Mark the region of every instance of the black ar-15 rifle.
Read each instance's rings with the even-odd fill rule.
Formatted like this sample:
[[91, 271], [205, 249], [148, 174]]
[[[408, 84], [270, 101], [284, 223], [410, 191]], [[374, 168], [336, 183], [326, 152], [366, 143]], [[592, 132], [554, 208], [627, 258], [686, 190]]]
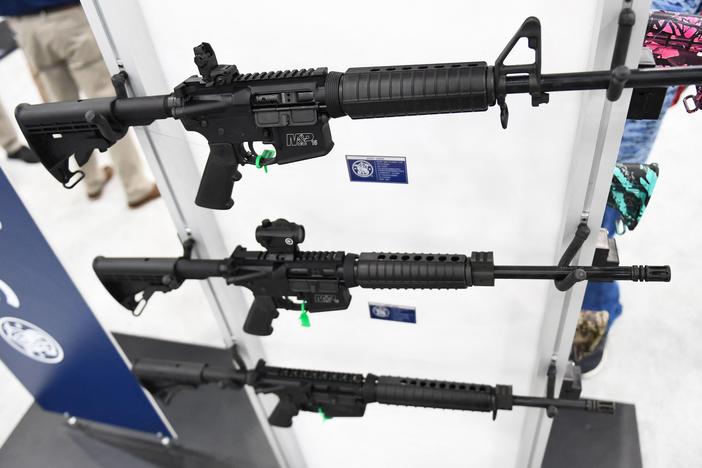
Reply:
[[204, 384], [216, 384], [233, 387], [250, 386], [258, 393], [273, 393], [279, 397], [279, 403], [269, 417], [270, 425], [289, 428], [292, 424], [292, 418], [301, 411], [318, 412], [327, 417], [363, 417], [367, 403], [377, 402], [382, 404], [486, 412], [492, 412], [494, 420], [498, 410], [511, 410], [516, 406], [545, 408], [549, 416], [555, 416], [559, 409], [571, 409], [610, 414], [615, 412], [615, 403], [588, 399], [563, 399], [513, 395], [511, 385], [485, 385], [423, 379], [345, 373], [271, 367], [261, 359], [253, 370], [239, 369], [221, 366], [213, 366], [200, 362], [190, 362], [153, 359], [135, 359], [132, 370], [148, 390], [167, 401], [178, 387], [197, 387]]
[[[329, 119], [348, 115], [353, 119], [462, 112], [484, 111], [497, 103], [501, 110], [501, 125], [506, 128], [508, 119], [507, 94], [530, 93], [533, 107], [549, 102], [548, 92], [596, 89], [606, 89], [609, 100], [617, 100], [625, 88], [702, 83], [702, 67], [631, 70], [623, 65], [634, 20], [634, 12], [626, 7], [621, 13], [611, 70], [575, 73], [541, 74], [541, 33], [539, 19], [528, 17], [492, 66], [479, 62], [352, 68], [341, 74], [323, 68], [240, 74], [235, 65], [219, 65], [211, 45], [204, 43], [195, 48], [195, 61], [201, 75], [188, 78], [169, 95], [127, 98], [124, 72], [114, 77], [117, 97], [32, 105], [22, 104], [17, 107], [15, 115], [27, 141], [53, 176], [67, 187], [73, 187], [83, 175], [69, 170], [68, 161], [73, 154], [79, 165], [83, 165], [95, 150], [104, 151], [125, 135], [130, 126], [148, 125], [155, 120], [171, 117], [180, 120], [187, 130], [200, 133], [209, 141], [210, 151], [195, 203], [206, 208], [227, 209], [234, 205], [231, 197], [234, 181], [241, 179], [238, 165], [253, 164], [260, 166], [289, 163], [326, 155], [333, 147], [329, 126]], [[505, 60], [517, 42], [524, 37], [536, 55], [532, 64], [504, 65]], [[253, 142], [272, 144], [276, 150], [274, 159], [255, 153]]]
[[[303, 307], [310, 312], [347, 309], [351, 300], [350, 287], [406, 289], [462, 289], [474, 286], [493, 286], [495, 279], [554, 279], [559, 290], [566, 290], [578, 281], [608, 281], [619, 280], [642, 281], [670, 281], [671, 274], [669, 266], [494, 266], [492, 252], [473, 252], [470, 257], [458, 254], [372, 253], [351, 254], [340, 251], [300, 251], [298, 245], [306, 237], [303, 226], [281, 219], [272, 222], [265, 220], [256, 230], [256, 239], [266, 250], [252, 252], [239, 245], [228, 259], [216, 260], [194, 260], [189, 258], [189, 248], [182, 258], [95, 258], [93, 267], [99, 279], [113, 297], [125, 307], [139, 314], [153, 293], [157, 291], [167, 292], [178, 288], [184, 280], [223, 277], [227, 283], [246, 287], [254, 293], [254, 300], [244, 325], [244, 331], [257, 335], [272, 334], [272, 320], [278, 316], [278, 309], [299, 310]], [[303, 302], [294, 303], [289, 297], [294, 297]]]

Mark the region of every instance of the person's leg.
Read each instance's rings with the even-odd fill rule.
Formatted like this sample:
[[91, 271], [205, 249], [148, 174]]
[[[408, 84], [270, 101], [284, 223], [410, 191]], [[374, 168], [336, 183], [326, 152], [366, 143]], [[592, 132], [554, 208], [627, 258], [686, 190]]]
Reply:
[[[663, 118], [671, 104], [675, 93], [675, 87], [670, 87], [666, 95], [659, 118], [655, 120], [627, 120], [625, 126], [618, 155], [617, 162], [626, 163], [637, 163], [642, 164], [646, 162], [656, 140]], [[622, 314], [622, 307], [619, 301], [619, 289], [616, 283], [589, 283], [587, 287], [582, 308], [584, 310], [607, 310], [609, 314], [609, 327]], [[619, 219], [619, 213], [611, 207], [606, 207], [602, 225], [608, 232], [609, 237], [614, 237], [616, 230], [616, 225]]]
[[[581, 368], [583, 374], [592, 375], [601, 363], [604, 356], [604, 348], [609, 328], [612, 324], [622, 313], [622, 306], [619, 299], [619, 288], [617, 282], [588, 282], [572, 345], [570, 358]], [[615, 210], [608, 206], [605, 210], [601, 226], [606, 229], [609, 237], [614, 237], [619, 213]]]
[[6, 151], [8, 159], [15, 160], [20, 160], [29, 163], [36, 163], [40, 162], [39, 158], [34, 151], [20, 142], [18, 135], [12, 124], [12, 122], [1, 101], [0, 103], [0, 146]]
[[[619, 288], [616, 282], [589, 282], [587, 285], [584, 299], [582, 307], [583, 310], [600, 311], [606, 310], [609, 314], [609, 326], [621, 315], [622, 310], [622, 306], [619, 301]], [[601, 227], [606, 229], [609, 237], [613, 237], [616, 233], [616, 225], [619, 218], [619, 214], [614, 208], [606, 207]]]
[[[87, 20], [81, 8], [78, 7], [61, 11], [49, 16], [53, 27], [57, 35], [62, 37], [61, 52], [67, 65], [68, 71], [80, 91], [88, 98], [107, 97], [115, 95], [109, 74], [88, 24]], [[153, 182], [148, 179], [133, 135], [130, 133], [111, 147], [109, 151], [127, 196], [128, 202], [132, 204], [142, 200], [155, 190]]]
[[20, 142], [17, 134], [1, 101], [0, 103], [0, 146], [6, 151], [8, 155], [13, 154], [20, 150], [23, 146]]
[[[36, 15], [8, 19], [9, 25], [15, 34], [16, 41], [24, 53], [30, 68], [35, 73], [35, 77], [46, 95], [41, 97], [53, 101], [63, 101], [76, 100], [80, 98], [78, 89], [65, 63], [56, 51], [57, 39], [51, 23], [48, 19], [49, 15], [40, 14]], [[83, 183], [89, 196], [100, 192], [105, 182], [105, 172], [100, 169], [97, 158], [93, 156], [81, 168], [85, 176]]]
[[43, 81], [39, 79], [40, 72], [34, 68], [30, 62], [28, 62], [28, 66], [32, 79], [43, 102], [50, 102], [51, 100], [50, 96]]
[[[666, 94], [658, 120], [630, 120], [626, 121], [617, 159], [617, 163], [633, 163], [644, 164], [648, 159], [654, 145], [664, 117], [671, 105], [678, 87], [669, 87]], [[607, 310], [609, 314], [609, 327], [622, 314], [622, 306], [619, 301], [619, 289], [616, 283], [589, 283], [587, 287], [582, 308], [584, 310]], [[655, 0], [652, 8], [670, 11], [688, 11], [698, 6], [700, 0]], [[606, 207], [602, 226], [608, 230], [609, 237], [613, 237], [616, 231], [616, 225], [619, 219], [619, 213], [611, 207]]]
[[[620, 299], [620, 292], [617, 282], [587, 283], [584, 298], [573, 343], [571, 357], [581, 368], [584, 374], [593, 372], [602, 362], [608, 331], [622, 313], [623, 309]], [[658, 120], [627, 120], [625, 126], [617, 160], [618, 163], [631, 163], [644, 164], [649, 156], [661, 125], [661, 120], [670, 106], [675, 92], [675, 88], [669, 88]], [[610, 238], [616, 234], [616, 227], [621, 215], [613, 208], [607, 205], [601, 226], [607, 230]]]
[[[52, 101], [63, 101], [76, 100], [80, 98], [78, 90], [66, 66], [58, 66], [38, 72], [37, 78], [43, 84], [46, 91]], [[103, 169], [99, 163], [98, 152], [94, 152], [87, 162], [79, 168], [84, 174], [83, 184], [89, 197], [98, 197], [109, 177], [108, 167]]]

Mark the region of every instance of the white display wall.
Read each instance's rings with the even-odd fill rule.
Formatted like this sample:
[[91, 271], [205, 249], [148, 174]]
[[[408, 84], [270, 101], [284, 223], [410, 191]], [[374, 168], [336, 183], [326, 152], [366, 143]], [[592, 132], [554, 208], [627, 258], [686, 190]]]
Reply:
[[[284, 166], [272, 166], [267, 175], [251, 166], [242, 169], [243, 179], [234, 186], [235, 208], [215, 215], [229, 250], [240, 244], [256, 250], [254, 230], [263, 218], [283, 218], [305, 225], [307, 235], [302, 250], [390, 251], [470, 254], [470, 250], [494, 250], [497, 264], [553, 264], [561, 254], [565, 212], [579, 152], [574, 146], [583, 131], [581, 111], [592, 108], [582, 93], [552, 93], [550, 104], [532, 109], [529, 95], [509, 96], [510, 118], [508, 130], [501, 129], [496, 107], [485, 113], [365, 120], [333, 119], [330, 124], [335, 146], [329, 156]], [[603, 2], [514, 1], [478, 4], [474, 2], [331, 2], [315, 1], [250, 3], [218, 1], [200, 2], [141, 0], [140, 4], [169, 88], [196, 72], [191, 49], [205, 40], [213, 45], [220, 63], [235, 63], [241, 72], [250, 72], [324, 66], [339, 72], [349, 67], [482, 60], [492, 64], [527, 15], [539, 16], [542, 24], [544, 73], [584, 71], [593, 63], [603, 15]], [[311, 328], [301, 328], [295, 311], [283, 312], [274, 323], [275, 333], [261, 340], [263, 357], [274, 365], [514, 385], [515, 394], [532, 392], [537, 364], [548, 356], [539, 355], [543, 326], [556, 293], [552, 282], [498, 281], [495, 288], [475, 288], [463, 291], [401, 291], [353, 289], [350, 309], [311, 315]], [[318, 415], [306, 413], [296, 418], [293, 430], [304, 461], [293, 462], [312, 467], [401, 466], [526, 466], [535, 433], [524, 418], [536, 409], [502, 412], [494, 423], [487, 414], [370, 405], [364, 418], [323, 421]], [[406, 156], [409, 185], [351, 183], [346, 168], [345, 155]], [[372, 320], [368, 310], [368, 301], [417, 307], [417, 324]], [[202, 169], [208, 150], [205, 139], [191, 133], [186, 138]], [[530, 59], [529, 54], [517, 54], [508, 64]], [[582, 284], [575, 289], [573, 301], [582, 300]], [[590, 116], [598, 125], [603, 117], [598, 114]], [[242, 308], [240, 302], [222, 306]], [[590, 166], [580, 179], [586, 182]], [[129, 36], [128, 30], [111, 32]]]

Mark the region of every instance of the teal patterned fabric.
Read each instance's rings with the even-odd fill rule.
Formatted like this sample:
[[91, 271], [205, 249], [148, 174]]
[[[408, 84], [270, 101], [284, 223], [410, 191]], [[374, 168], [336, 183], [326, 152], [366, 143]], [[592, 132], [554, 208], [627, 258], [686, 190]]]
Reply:
[[[627, 120], [618, 155], [618, 163], [626, 163], [643, 164], [647, 161], [661, 125], [661, 121], [672, 102], [675, 92], [675, 87], [670, 87], [667, 93], [660, 116], [658, 120]], [[609, 327], [622, 314], [622, 306], [619, 300], [619, 289], [616, 282], [588, 282], [582, 308], [588, 310], [607, 310], [609, 314]], [[653, 0], [651, 9], [686, 13], [699, 14], [701, 4], [701, 0]], [[619, 210], [607, 205], [602, 226], [608, 229], [610, 236], [614, 235], [617, 220], [621, 215], [622, 221], [627, 222], [625, 216], [619, 214]], [[650, 201], [650, 192], [655, 184], [646, 178], [647, 189], [642, 187]], [[635, 207], [630, 212], [631, 219], [640, 218], [644, 205], [637, 211]], [[642, 192], [629, 195], [630, 199], [641, 200]], [[613, 183], [618, 183], [617, 173], [615, 173]]]
[[608, 205], [617, 210], [624, 224], [629, 230], [633, 230], [638, 225], [651, 198], [658, 177], [659, 169], [657, 164], [629, 164], [617, 163], [614, 174], [608, 200]]

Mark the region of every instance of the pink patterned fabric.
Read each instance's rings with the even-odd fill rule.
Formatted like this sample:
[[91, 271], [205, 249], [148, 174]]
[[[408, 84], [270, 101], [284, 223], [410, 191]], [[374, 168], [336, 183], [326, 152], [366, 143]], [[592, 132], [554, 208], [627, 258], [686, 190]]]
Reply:
[[644, 42], [644, 46], [648, 48], [653, 52], [657, 65], [668, 66], [702, 65], [702, 56], [696, 55], [702, 51], [702, 16], [698, 16], [680, 13], [674, 13], [662, 11], [651, 12]]
[[[657, 66], [671, 66], [702, 65], [702, 16], [662, 11], [651, 12], [643, 45], [652, 51]], [[696, 95], [685, 97], [684, 104], [688, 112], [694, 112], [702, 107], [702, 86], [698, 85]]]

